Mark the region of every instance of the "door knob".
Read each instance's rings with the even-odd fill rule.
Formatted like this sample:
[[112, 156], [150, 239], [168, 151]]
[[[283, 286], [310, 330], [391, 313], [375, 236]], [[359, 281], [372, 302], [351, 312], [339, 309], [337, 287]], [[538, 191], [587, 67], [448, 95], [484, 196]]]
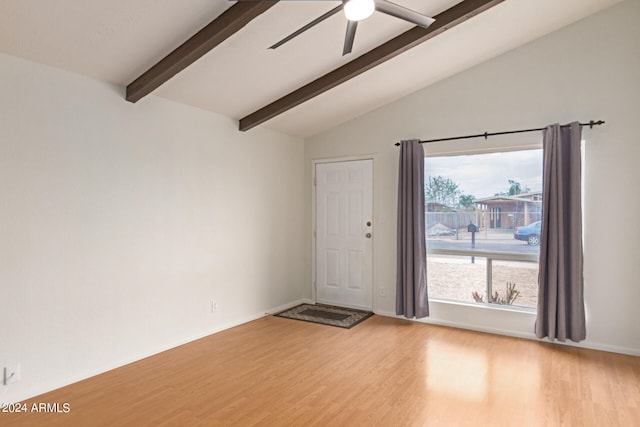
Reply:
[[372, 236], [372, 234], [370, 233], [366, 233], [365, 237], [367, 238], [371, 238]]
[[366, 225], [369, 227], [372, 225], [371, 221], [367, 221]]

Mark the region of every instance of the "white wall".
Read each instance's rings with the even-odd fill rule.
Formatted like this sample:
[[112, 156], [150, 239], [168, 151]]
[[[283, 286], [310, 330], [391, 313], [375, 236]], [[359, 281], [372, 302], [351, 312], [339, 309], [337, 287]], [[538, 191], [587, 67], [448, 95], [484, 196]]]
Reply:
[[[304, 224], [303, 141], [260, 128], [248, 133], [237, 132], [237, 122], [214, 114], [151, 96], [134, 105], [124, 101], [124, 89], [5, 55], [0, 56], [0, 366], [21, 363], [22, 381], [3, 389], [0, 384], [0, 402], [17, 401], [66, 384], [254, 318], [269, 310], [298, 301], [304, 292], [303, 245]], [[211, 313], [211, 299], [218, 301], [218, 311]]]
[[[640, 355], [640, 293], [639, 278], [640, 228], [637, 221], [640, 208], [637, 188], [640, 183], [638, 128], [640, 89], [640, 1], [629, 0], [427, 88], [306, 141], [305, 150], [306, 182], [311, 183], [311, 164], [314, 159], [375, 153], [375, 255], [374, 312], [391, 315], [395, 313], [396, 206], [398, 150], [392, 144], [403, 139], [425, 139], [483, 132], [537, 127], [556, 122], [564, 123], [576, 120], [605, 119], [607, 125], [583, 132], [586, 141], [585, 190], [585, 294], [587, 313], [587, 338], [585, 346]], [[532, 338], [535, 315], [432, 302], [429, 321]], [[480, 150], [491, 147], [527, 145], [541, 143], [537, 134], [425, 145], [428, 154], [464, 150]], [[312, 192], [308, 190], [306, 204], [307, 231], [311, 230], [311, 204]], [[312, 276], [312, 262], [309, 248], [306, 271], [309, 281]], [[379, 287], [386, 287], [386, 297], [377, 296]], [[307, 234], [311, 246], [311, 234]]]

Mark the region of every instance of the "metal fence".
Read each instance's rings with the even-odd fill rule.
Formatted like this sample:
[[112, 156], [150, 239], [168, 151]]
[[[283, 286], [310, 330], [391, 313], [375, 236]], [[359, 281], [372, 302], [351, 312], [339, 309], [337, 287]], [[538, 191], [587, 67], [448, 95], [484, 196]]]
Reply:
[[517, 227], [527, 225], [539, 219], [539, 213], [533, 212], [526, 215], [522, 212], [516, 211], [503, 211], [495, 212], [483, 210], [481, 211], [463, 211], [441, 212], [426, 212], [425, 217], [427, 230], [432, 230], [432, 235], [437, 235], [438, 231], [443, 234], [448, 230], [457, 232], [466, 231], [468, 225], [472, 223], [479, 226], [480, 231], [487, 229], [510, 231], [514, 231]]
[[457, 211], [455, 212], [426, 212], [426, 227], [428, 230], [439, 225], [447, 228], [446, 229], [458, 231], [464, 228], [466, 230], [467, 225], [470, 223], [475, 223], [475, 211]]

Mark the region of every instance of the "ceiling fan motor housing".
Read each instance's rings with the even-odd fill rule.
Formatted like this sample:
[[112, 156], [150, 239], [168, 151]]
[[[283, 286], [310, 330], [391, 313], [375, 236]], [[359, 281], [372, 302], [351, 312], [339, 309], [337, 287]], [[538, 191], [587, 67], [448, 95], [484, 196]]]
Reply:
[[344, 4], [343, 8], [346, 18], [352, 21], [360, 21], [367, 18], [372, 15], [375, 10], [375, 5], [374, 0], [346, 0]]

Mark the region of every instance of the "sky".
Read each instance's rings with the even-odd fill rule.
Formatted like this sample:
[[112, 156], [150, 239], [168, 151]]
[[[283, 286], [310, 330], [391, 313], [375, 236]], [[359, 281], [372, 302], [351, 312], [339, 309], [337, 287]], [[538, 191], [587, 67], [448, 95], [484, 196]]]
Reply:
[[471, 194], [477, 199], [493, 196], [497, 193], [509, 191], [509, 185], [508, 180], [515, 180], [521, 183], [523, 189], [528, 187], [533, 191], [540, 191], [542, 187], [542, 149], [483, 154], [450, 156], [430, 157], [425, 158], [425, 181], [428, 176], [441, 176], [452, 179], [458, 184], [463, 194]]

